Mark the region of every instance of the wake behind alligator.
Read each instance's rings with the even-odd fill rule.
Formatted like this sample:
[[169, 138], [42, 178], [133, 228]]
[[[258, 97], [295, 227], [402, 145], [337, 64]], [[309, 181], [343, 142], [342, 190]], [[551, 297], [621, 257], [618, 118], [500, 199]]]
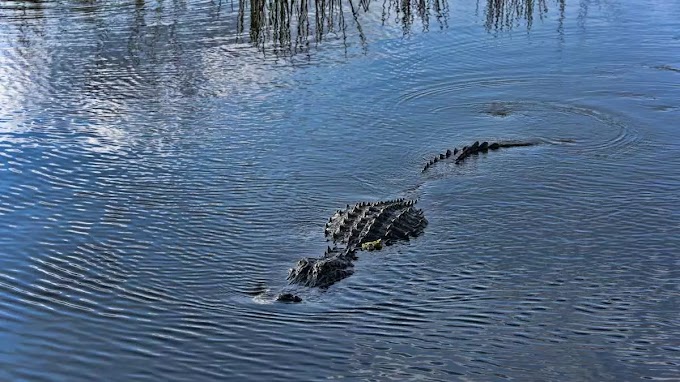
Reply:
[[[351, 206], [347, 205], [344, 210], [337, 210], [329, 219], [325, 226], [325, 237], [334, 244], [328, 247], [323, 256], [316, 258], [302, 258], [289, 272], [288, 279], [291, 284], [299, 284], [309, 287], [327, 288], [333, 284], [351, 275], [354, 270], [354, 262], [357, 258], [357, 252], [379, 250], [386, 246], [409, 240], [422, 234], [428, 223], [422, 210], [415, 207], [416, 200], [395, 199], [397, 200], [373, 202], [362, 202]], [[438, 163], [450, 161], [460, 166], [470, 157], [504, 148], [534, 146], [542, 142], [500, 142], [490, 143], [477, 141], [471, 145], [453, 149], [437, 155], [424, 166], [422, 172], [426, 172]], [[276, 301], [291, 302], [301, 302], [302, 298], [292, 293], [280, 293]]]

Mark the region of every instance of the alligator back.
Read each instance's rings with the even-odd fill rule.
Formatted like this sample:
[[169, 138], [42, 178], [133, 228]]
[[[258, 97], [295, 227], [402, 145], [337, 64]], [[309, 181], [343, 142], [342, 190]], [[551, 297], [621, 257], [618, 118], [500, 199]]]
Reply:
[[427, 224], [423, 211], [414, 207], [416, 200], [410, 200], [398, 199], [387, 201], [359, 203], [338, 211], [330, 217], [325, 227], [325, 234], [328, 240], [334, 243], [333, 249], [329, 246], [323, 256], [318, 258], [303, 258], [289, 271], [288, 280], [292, 283], [300, 284], [311, 287], [318, 287], [325, 288], [353, 274], [353, 261], [357, 258], [355, 253], [363, 248], [370, 249], [375, 248], [374, 243], [390, 245], [398, 241], [403, 241], [422, 234]]
[[325, 234], [327, 239], [353, 249], [359, 249], [363, 243], [381, 241], [386, 245], [390, 245], [399, 240], [407, 240], [411, 237], [416, 237], [422, 233], [427, 224], [422, 210], [414, 207], [416, 200], [397, 199], [389, 201], [383, 201], [372, 203], [361, 203], [351, 206], [347, 206], [345, 210], [338, 210], [329, 220], [325, 227]]

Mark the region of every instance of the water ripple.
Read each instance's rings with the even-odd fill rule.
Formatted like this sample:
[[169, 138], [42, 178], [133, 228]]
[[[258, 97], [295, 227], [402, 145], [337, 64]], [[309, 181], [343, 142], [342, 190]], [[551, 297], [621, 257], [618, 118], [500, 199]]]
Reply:
[[[248, 30], [258, 12], [246, 7], [240, 31], [238, 4], [201, 0], [173, 4], [123, 1], [104, 4], [18, 1], [0, 3], [0, 380], [91, 380], [95, 379], [174, 380], [456, 379], [623, 380], [634, 378], [671, 379], [678, 375], [677, 261], [679, 209], [678, 141], [672, 106], [677, 94], [673, 33], [679, 10], [667, 2], [649, 1], [641, 5], [541, 2], [541, 8], [512, 10], [502, 3], [353, 3], [363, 10], [354, 16], [346, 3], [324, 3], [344, 12], [346, 30], [325, 23], [324, 35], [276, 29], [273, 24]], [[419, 239], [378, 252], [360, 253], [354, 276], [323, 291], [285, 285], [286, 270], [301, 256], [317, 256], [324, 251], [323, 224], [334, 209], [355, 201], [416, 197], [431, 223]], [[536, 140], [547, 144], [481, 155], [463, 166], [443, 165], [423, 176], [422, 160], [451, 147], [481, 140]], [[288, 288], [305, 297], [302, 304], [272, 303], [277, 293]]]

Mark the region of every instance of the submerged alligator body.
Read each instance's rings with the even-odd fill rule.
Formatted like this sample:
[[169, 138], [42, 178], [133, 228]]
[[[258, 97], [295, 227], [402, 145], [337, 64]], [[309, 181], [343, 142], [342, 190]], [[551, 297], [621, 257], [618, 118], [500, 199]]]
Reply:
[[[352, 274], [358, 251], [380, 249], [384, 245], [391, 245], [421, 235], [428, 223], [422, 210], [415, 207], [416, 200], [396, 199], [398, 200], [359, 203], [352, 206], [348, 205], [344, 210], [338, 210], [329, 219], [325, 226], [325, 237], [334, 244], [328, 247], [323, 256], [316, 258], [303, 258], [289, 271], [288, 279], [291, 284], [298, 284], [310, 287], [326, 288]], [[426, 164], [422, 171], [425, 172], [437, 163], [452, 158], [455, 164], [461, 164], [471, 156], [503, 148], [539, 145], [539, 142], [499, 142], [491, 143], [478, 141], [459, 150], [455, 148], [437, 156]], [[280, 293], [276, 301], [300, 303], [302, 298], [292, 293]]]

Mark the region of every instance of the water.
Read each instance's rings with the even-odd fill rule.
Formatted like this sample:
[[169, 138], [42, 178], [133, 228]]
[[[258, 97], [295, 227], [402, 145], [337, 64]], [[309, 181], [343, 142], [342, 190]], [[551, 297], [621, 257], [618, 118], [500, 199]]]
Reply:
[[[678, 380], [680, 376], [680, 256], [680, 134], [677, 123], [680, 112], [680, 4], [661, 0], [629, 1], [347, 2], [299, 3], [310, 12], [255, 0], [250, 4], [215, 1], [0, 2], [0, 380], [314, 380], [332, 378], [355, 380]], [[300, 258], [324, 253], [323, 225], [333, 211], [349, 202], [416, 197], [430, 222], [423, 237], [376, 252], [361, 253], [353, 276], [324, 291], [300, 288], [303, 304], [272, 303], [272, 296], [285, 287], [287, 270]], [[458, 167], [444, 163], [421, 175], [422, 165], [434, 154], [478, 140], [544, 140], [555, 144], [493, 152]]]

